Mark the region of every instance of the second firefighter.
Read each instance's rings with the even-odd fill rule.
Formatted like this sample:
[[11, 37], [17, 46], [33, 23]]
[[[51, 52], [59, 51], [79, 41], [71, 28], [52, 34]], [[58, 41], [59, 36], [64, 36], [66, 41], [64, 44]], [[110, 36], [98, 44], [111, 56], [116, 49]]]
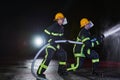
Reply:
[[86, 18], [84, 18], [80, 20], [80, 28], [82, 28], [77, 37], [76, 41], [84, 43], [82, 45], [76, 44], [74, 44], [73, 52], [74, 54], [75, 60], [75, 64], [71, 64], [71, 67], [66, 70], [70, 71], [72, 70], [74, 71], [80, 68], [84, 62], [85, 57], [86, 58], [90, 58], [92, 61], [93, 66], [92, 69], [92, 74], [96, 74], [96, 70], [98, 66], [99, 61], [99, 57], [98, 53], [94, 50], [92, 48], [100, 44], [103, 40], [103, 36], [96, 38], [98, 37], [95, 37], [93, 38], [90, 33], [89, 29], [93, 27], [95, 25], [91, 22], [93, 21], [90, 21]]

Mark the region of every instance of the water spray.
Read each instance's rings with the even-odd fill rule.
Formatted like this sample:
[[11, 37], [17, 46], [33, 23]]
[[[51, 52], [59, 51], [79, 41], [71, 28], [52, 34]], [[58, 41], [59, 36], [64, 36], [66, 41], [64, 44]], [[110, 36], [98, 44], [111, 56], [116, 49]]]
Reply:
[[102, 34], [106, 37], [104, 38], [108, 38], [103, 42], [105, 42], [104, 45], [106, 46], [104, 46], [106, 49], [107, 54], [108, 53], [106, 58], [108, 59], [106, 60], [119, 61], [120, 61], [120, 57], [119, 59], [120, 55], [120, 48], [119, 50], [120, 44], [120, 24], [115, 24], [117, 25], [111, 26], [113, 27], [109, 29]]
[[118, 25], [112, 26], [114, 27], [104, 32], [103, 34], [105, 38], [110, 36], [111, 35], [112, 35], [117, 32], [120, 31], [120, 24], [116, 24]]

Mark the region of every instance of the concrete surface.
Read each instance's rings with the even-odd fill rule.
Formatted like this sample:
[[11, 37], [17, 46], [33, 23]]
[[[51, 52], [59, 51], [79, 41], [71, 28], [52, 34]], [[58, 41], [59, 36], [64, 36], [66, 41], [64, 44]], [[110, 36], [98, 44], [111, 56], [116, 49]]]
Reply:
[[[11, 66], [9, 62], [9, 65], [5, 64], [7, 65], [4, 64], [3, 66], [3, 63], [0, 67], [0, 80], [36, 80], [34, 76], [31, 73], [31, 66], [32, 60], [26, 60], [22, 61], [17, 61], [11, 62]], [[100, 76], [95, 76], [91, 75], [91, 69], [89, 68], [83, 68], [75, 72], [71, 72], [68, 76], [68, 79], [64, 79], [67, 80], [120, 80], [120, 68], [100, 68], [98, 71], [104, 75]], [[48, 79], [49, 80], [65, 80], [63, 79], [57, 74], [58, 64], [57, 66], [57, 61], [53, 60], [50, 63], [50, 64], [46, 72], [45, 71], [46, 76]], [[35, 71], [36, 71], [38, 67], [41, 62], [41, 61], [39, 58], [36, 62], [35, 67]]]

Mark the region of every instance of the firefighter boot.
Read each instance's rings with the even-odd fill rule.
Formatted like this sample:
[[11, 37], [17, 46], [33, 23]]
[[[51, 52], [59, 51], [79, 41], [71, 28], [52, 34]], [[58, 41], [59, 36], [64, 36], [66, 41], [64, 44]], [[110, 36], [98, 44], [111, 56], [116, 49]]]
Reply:
[[40, 79], [35, 79], [38, 80], [49, 80], [47, 79], [46, 78], [44, 74], [40, 74], [42, 75], [38, 75]]
[[98, 72], [96, 70], [98, 66], [98, 63], [93, 63], [92, 74], [92, 75], [96, 76], [100, 76], [101, 74]]
[[58, 74], [63, 78], [65, 78], [68, 74], [66, 67], [67, 66], [60, 65], [58, 68]]

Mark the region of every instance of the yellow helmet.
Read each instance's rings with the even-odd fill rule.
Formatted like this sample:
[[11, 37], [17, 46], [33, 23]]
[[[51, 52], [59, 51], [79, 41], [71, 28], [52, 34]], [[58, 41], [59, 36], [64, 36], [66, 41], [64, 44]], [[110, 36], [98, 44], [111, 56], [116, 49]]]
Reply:
[[87, 18], [82, 18], [80, 21], [80, 27], [82, 28], [83, 27], [90, 22]]
[[62, 19], [65, 18], [63, 14], [64, 13], [59, 12], [55, 15], [55, 19], [54, 20]]

